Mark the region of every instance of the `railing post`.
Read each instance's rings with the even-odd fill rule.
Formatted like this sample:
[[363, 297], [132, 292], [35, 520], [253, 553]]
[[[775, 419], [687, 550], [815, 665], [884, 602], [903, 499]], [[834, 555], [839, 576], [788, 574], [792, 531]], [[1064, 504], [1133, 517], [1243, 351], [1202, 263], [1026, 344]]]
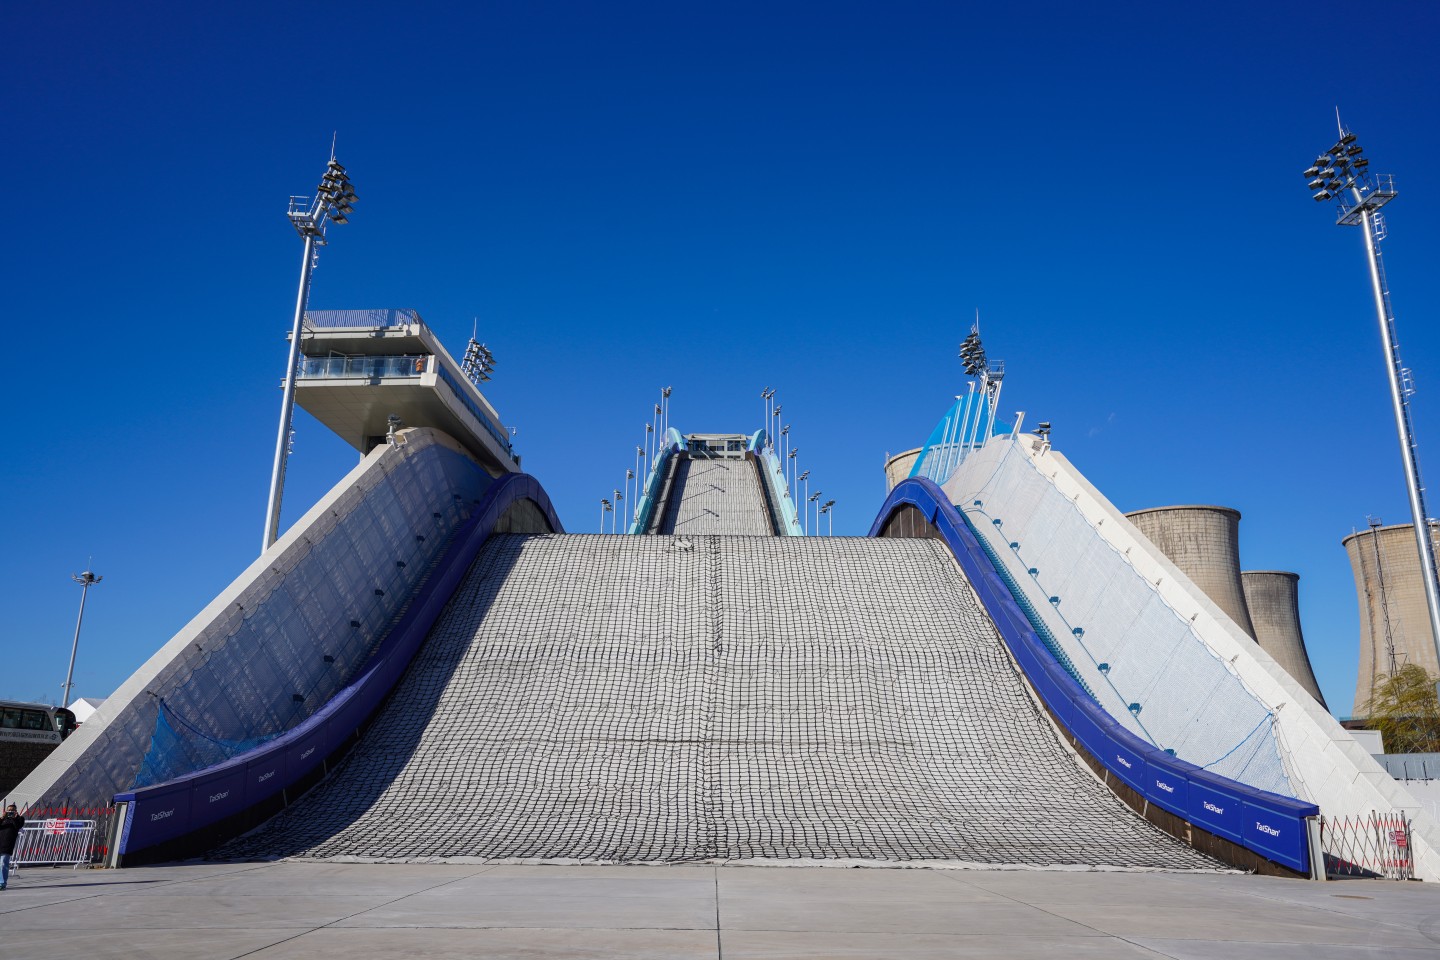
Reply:
[[1308, 841], [1311, 880], [1322, 882], [1328, 880], [1323, 846], [1323, 817], [1315, 816], [1305, 818]]

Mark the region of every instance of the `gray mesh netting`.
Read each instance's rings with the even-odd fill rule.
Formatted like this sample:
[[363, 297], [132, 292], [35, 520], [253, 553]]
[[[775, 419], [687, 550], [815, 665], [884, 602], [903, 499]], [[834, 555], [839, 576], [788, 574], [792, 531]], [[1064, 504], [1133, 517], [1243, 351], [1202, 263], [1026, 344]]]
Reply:
[[1106, 711], [1131, 731], [1180, 758], [1231, 779], [1286, 796], [1294, 796], [1274, 730], [1274, 715], [1133, 566], [1036, 467], [1014, 439], [994, 438], [987, 454], [1000, 444], [1003, 454], [969, 459], [946, 488], [1006, 568]]
[[945, 548], [939, 541], [835, 538], [507, 535], [491, 539], [372, 729], [332, 777], [271, 823], [216, 852], [219, 857], [506, 858], [625, 861], [797, 858], [1206, 869], [1218, 866], [1135, 816], [1070, 753], [1026, 691], [1000, 640]]

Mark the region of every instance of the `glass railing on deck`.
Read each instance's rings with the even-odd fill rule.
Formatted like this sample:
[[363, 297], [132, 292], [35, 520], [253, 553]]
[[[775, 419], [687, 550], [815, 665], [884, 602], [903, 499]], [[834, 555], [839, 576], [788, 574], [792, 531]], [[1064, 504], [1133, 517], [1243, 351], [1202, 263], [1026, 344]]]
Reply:
[[[306, 358], [299, 363], [298, 379], [379, 379], [420, 377], [429, 367], [429, 357], [425, 355], [407, 355], [403, 356], [377, 356]], [[511, 439], [441, 362], [434, 367], [438, 377], [491, 437], [513, 458], [514, 452]]]
[[372, 356], [350, 357], [304, 358], [299, 364], [298, 377], [302, 379], [360, 379], [418, 377], [426, 371], [427, 356]]

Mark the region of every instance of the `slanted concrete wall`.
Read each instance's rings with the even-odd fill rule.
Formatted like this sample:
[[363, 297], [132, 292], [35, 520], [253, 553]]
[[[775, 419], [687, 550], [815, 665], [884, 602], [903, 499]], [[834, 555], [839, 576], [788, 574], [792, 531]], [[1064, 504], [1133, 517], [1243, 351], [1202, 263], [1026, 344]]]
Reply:
[[[418, 581], [492, 479], [450, 436], [426, 428], [401, 431], [401, 445], [378, 447], [104, 701], [94, 714], [9, 795], [18, 805], [103, 805], [117, 792], [133, 787], [151, 746], [160, 701], [206, 737], [230, 742], [281, 733], [312, 715], [358, 671], [403, 608]], [[169, 776], [190, 772], [168, 764]]]
[[[1030, 434], [1014, 439], [996, 436], [943, 487], [953, 499], [970, 482], [980, 487], [1009, 443], [1016, 443], [1040, 473], [1074, 504], [1081, 521], [1093, 528], [1145, 578], [1164, 601], [1192, 623], [1196, 633], [1274, 713], [1276, 731], [1292, 781], [1301, 797], [1319, 805], [1323, 815], [1337, 816], [1404, 810], [1412, 819], [1417, 878], [1440, 881], [1440, 826], [1416, 799], [1389, 775], [1292, 676], [1253, 640], [1216, 603], [1100, 493], [1065, 457]], [[1008, 492], [988, 487], [986, 495], [990, 501], [1002, 502]]]

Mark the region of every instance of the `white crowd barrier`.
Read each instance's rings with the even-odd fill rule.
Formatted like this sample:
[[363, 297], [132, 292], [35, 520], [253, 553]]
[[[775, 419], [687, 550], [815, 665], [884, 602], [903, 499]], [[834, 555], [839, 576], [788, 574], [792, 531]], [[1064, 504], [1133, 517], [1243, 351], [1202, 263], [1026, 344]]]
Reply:
[[93, 820], [52, 818], [28, 823], [21, 829], [12, 860], [12, 869], [30, 865], [71, 865], [78, 867], [91, 861], [97, 822]]

